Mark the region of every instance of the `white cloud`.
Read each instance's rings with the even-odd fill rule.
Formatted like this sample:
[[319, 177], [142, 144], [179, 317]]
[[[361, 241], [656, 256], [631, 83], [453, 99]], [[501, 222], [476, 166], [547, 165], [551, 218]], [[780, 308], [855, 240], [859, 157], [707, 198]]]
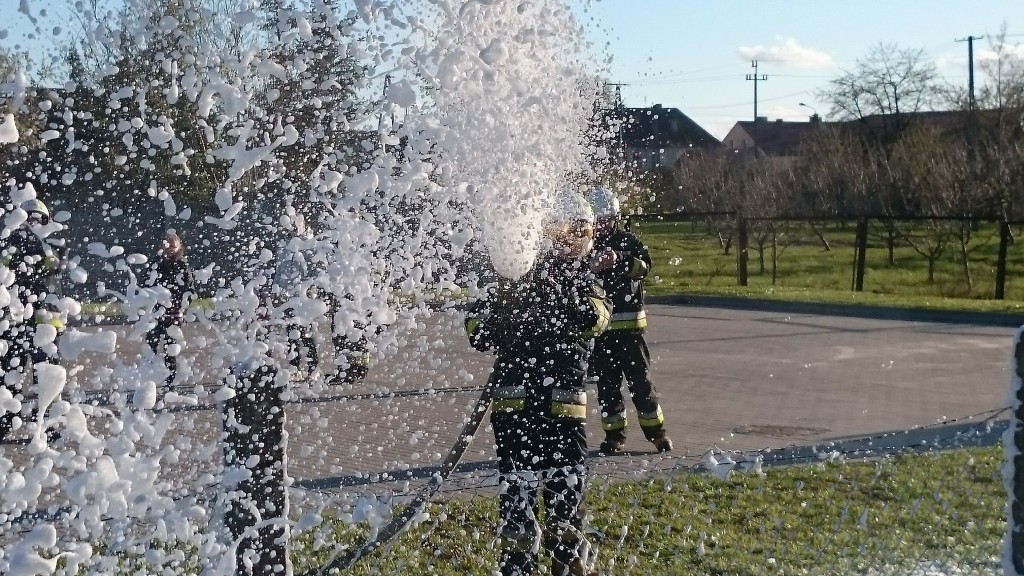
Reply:
[[833, 64], [833, 58], [828, 53], [803, 46], [794, 38], [779, 37], [772, 46], [742, 46], [738, 47], [738, 53], [743, 59], [758, 60], [789, 65], [799, 68], [812, 69], [826, 68]]
[[[1010, 44], [1008, 43], [1003, 46], [1004, 55], [1011, 59], [1024, 60], [1024, 46], [1018, 43]], [[976, 56], [979, 61], [995, 61], [998, 57], [998, 53], [989, 47], [977, 51]]]

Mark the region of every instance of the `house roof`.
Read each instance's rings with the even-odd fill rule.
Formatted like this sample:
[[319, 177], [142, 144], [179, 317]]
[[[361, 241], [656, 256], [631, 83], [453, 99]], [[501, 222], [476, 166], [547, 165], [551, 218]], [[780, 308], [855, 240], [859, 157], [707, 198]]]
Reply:
[[623, 117], [622, 130], [623, 143], [626, 147], [639, 148], [666, 147], [704, 147], [719, 146], [721, 142], [676, 108], [667, 108], [659, 105], [648, 108], [623, 108], [620, 113]]
[[817, 130], [821, 128], [821, 122], [792, 122], [776, 121], [772, 122], [764, 121], [755, 122], [751, 121], [740, 121], [736, 123], [765, 154], [772, 156], [792, 156], [797, 154], [801, 144], [805, 141]]
[[[773, 121], [761, 120], [757, 122], [749, 121], [738, 121], [730, 131], [725, 140], [725, 146], [741, 149], [754, 143], [760, 151], [769, 156], [794, 156], [800, 154], [799, 147], [819, 129], [826, 126], [835, 127], [845, 127], [855, 130], [866, 131], [876, 137], [889, 137], [913, 125], [930, 125], [944, 132], [955, 132], [963, 129], [968, 125], [969, 113], [962, 111], [922, 111], [897, 115], [869, 115], [862, 118], [830, 122], [825, 122], [820, 120], [807, 122]], [[980, 110], [979, 117], [984, 118], [991, 115]], [[742, 147], [735, 144], [737, 138], [743, 142]]]
[[[924, 111], [894, 115], [869, 115], [859, 119], [849, 120], [844, 123], [848, 126], [863, 130], [877, 137], [884, 138], [891, 138], [908, 128], [914, 126], [930, 126], [944, 133], [955, 133], [965, 130], [970, 122], [970, 112], [956, 110], [954, 111]], [[978, 119], [990, 118], [992, 115], [984, 111], [979, 111]]]

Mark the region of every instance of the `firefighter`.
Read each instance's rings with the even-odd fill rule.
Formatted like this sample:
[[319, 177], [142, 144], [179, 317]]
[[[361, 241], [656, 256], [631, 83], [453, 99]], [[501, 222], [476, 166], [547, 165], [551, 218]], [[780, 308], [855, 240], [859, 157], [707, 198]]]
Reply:
[[[65, 328], [62, 315], [57, 308], [57, 284], [61, 263], [60, 253], [63, 247], [51, 243], [50, 235], [61, 226], [50, 221], [49, 210], [43, 202], [35, 198], [23, 201], [18, 207], [26, 214], [23, 223], [0, 241], [0, 262], [3, 268], [13, 273], [13, 283], [7, 286], [11, 298], [3, 319], [4, 330], [0, 339], [0, 370], [3, 374], [3, 386], [16, 398], [22, 394], [22, 381], [28, 362], [35, 366], [45, 363], [58, 364], [59, 360], [56, 343], [57, 335]], [[17, 413], [0, 409], [0, 443], [12, 429]], [[52, 439], [53, 435], [49, 430], [47, 435]]]
[[614, 454], [623, 448], [626, 438], [627, 425], [626, 408], [621, 388], [624, 377], [637, 414], [640, 428], [658, 452], [671, 451], [672, 443], [665, 430], [665, 417], [649, 374], [650, 354], [644, 336], [647, 321], [644, 306], [644, 280], [650, 271], [651, 259], [647, 248], [634, 234], [617, 226], [620, 209], [618, 197], [609, 188], [599, 187], [592, 190], [589, 198], [596, 214], [594, 254], [591, 259], [591, 268], [607, 294], [614, 311], [609, 329], [596, 339], [590, 369], [591, 376], [596, 382], [605, 438], [599, 448], [602, 454]]
[[185, 256], [185, 248], [179, 235], [173, 231], [168, 231], [160, 243], [159, 260], [151, 267], [148, 286], [166, 289], [169, 295], [169, 299], [158, 304], [162, 312], [155, 325], [146, 335], [146, 341], [155, 354], [159, 354], [163, 344], [163, 359], [168, 372], [164, 387], [164, 393], [171, 390], [177, 375], [177, 368], [181, 345], [181, 329], [188, 295], [196, 296], [196, 289], [194, 273]]
[[[593, 213], [581, 195], [566, 199], [545, 228], [547, 246], [529, 272], [518, 280], [502, 280], [471, 306], [465, 322], [471, 345], [479, 351], [495, 350], [497, 356], [488, 385], [492, 393], [491, 419], [499, 462], [500, 484], [499, 507], [500, 573], [504, 576], [530, 575], [536, 570], [541, 545], [551, 557], [552, 574], [578, 576], [594, 574], [591, 546], [583, 532], [583, 499], [586, 486], [586, 366], [592, 337], [606, 327], [610, 317], [608, 306], [587, 267], [585, 256], [591, 249], [593, 234]], [[544, 528], [538, 523], [540, 497], [544, 507]]]

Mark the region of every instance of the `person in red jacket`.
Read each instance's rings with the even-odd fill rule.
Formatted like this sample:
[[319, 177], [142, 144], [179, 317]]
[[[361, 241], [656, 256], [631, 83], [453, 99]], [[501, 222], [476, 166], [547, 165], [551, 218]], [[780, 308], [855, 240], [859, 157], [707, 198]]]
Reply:
[[605, 454], [613, 454], [621, 450], [625, 442], [627, 425], [626, 407], [621, 388], [624, 378], [637, 413], [640, 428], [659, 453], [672, 450], [672, 443], [665, 430], [665, 419], [654, 384], [649, 376], [650, 354], [644, 337], [647, 321], [644, 305], [644, 280], [650, 272], [651, 260], [647, 247], [632, 233], [617, 226], [620, 208], [617, 196], [607, 188], [599, 187], [590, 192], [589, 199], [594, 208], [596, 218], [594, 255], [591, 261], [591, 268], [607, 294], [614, 311], [609, 329], [596, 339], [590, 369], [592, 378], [596, 380], [605, 438], [598, 451]]
[[[531, 270], [519, 280], [502, 280], [471, 306], [465, 322], [471, 345], [481, 351], [494, 350], [497, 355], [488, 385], [492, 393], [491, 419], [499, 461], [499, 505], [500, 573], [504, 576], [527, 576], [535, 572], [541, 546], [551, 555], [553, 576], [585, 576], [597, 573], [593, 569], [594, 554], [584, 533], [583, 499], [586, 487], [586, 368], [592, 338], [607, 326], [610, 313], [599, 287], [595, 283], [584, 259], [593, 241], [592, 213], [581, 196], [569, 198], [545, 228], [551, 247], [540, 255]], [[538, 522], [541, 495], [545, 511], [543, 529]]]

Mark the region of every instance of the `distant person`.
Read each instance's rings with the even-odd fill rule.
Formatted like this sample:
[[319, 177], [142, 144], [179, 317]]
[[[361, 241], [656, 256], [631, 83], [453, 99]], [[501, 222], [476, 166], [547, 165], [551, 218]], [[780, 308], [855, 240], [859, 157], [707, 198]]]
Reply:
[[[0, 337], [0, 369], [3, 373], [3, 385], [16, 399], [23, 394], [22, 386], [28, 362], [34, 366], [46, 363], [57, 364], [59, 360], [55, 339], [65, 326], [57, 307], [56, 287], [61, 264], [61, 247], [54, 244], [51, 235], [61, 225], [51, 222], [48, 207], [39, 199], [29, 199], [17, 206], [23, 213], [24, 221], [5, 238], [0, 239], [0, 265], [13, 273], [13, 283], [7, 287], [12, 299], [2, 314], [8, 325]], [[0, 416], [0, 443], [4, 440], [12, 429], [17, 412], [4, 411]], [[17, 211], [7, 216], [19, 217]]]
[[[592, 549], [584, 533], [584, 497], [586, 489], [586, 368], [592, 337], [606, 328], [610, 312], [584, 261], [593, 239], [593, 214], [581, 196], [566, 198], [544, 230], [550, 246], [538, 258], [531, 270], [519, 280], [503, 280], [472, 306], [465, 322], [471, 345], [479, 351], [494, 350], [497, 355], [488, 384], [493, 394], [491, 417], [499, 463], [499, 538], [501, 542], [499, 570], [503, 576], [525, 576], [535, 573], [541, 546], [551, 555], [553, 576], [582, 576], [595, 574]], [[540, 498], [544, 498], [544, 527], [538, 523]]]
[[335, 355], [336, 372], [333, 377], [333, 381], [348, 384], [362, 382], [368, 373], [370, 361], [369, 345], [366, 333], [368, 329], [366, 322], [356, 321], [352, 322], [352, 328], [358, 333], [354, 338], [349, 335], [348, 327], [342, 325], [338, 322], [339, 314], [342, 309], [342, 300], [352, 301], [353, 297], [349, 294], [339, 297], [326, 288], [324, 293], [324, 300], [327, 307], [326, 317], [332, 331], [332, 343]]
[[605, 437], [599, 448], [600, 453], [613, 454], [623, 449], [627, 436], [627, 422], [626, 407], [621, 388], [624, 377], [637, 414], [640, 428], [658, 452], [671, 451], [672, 443], [665, 430], [665, 417], [653, 383], [650, 378], [650, 353], [644, 337], [647, 321], [644, 305], [644, 280], [651, 270], [651, 259], [647, 247], [632, 233], [617, 226], [621, 206], [616, 195], [609, 188], [599, 187], [591, 191], [589, 199], [594, 208], [596, 217], [594, 254], [591, 260], [591, 269], [601, 284], [612, 304], [613, 313], [609, 329], [596, 339], [590, 366], [590, 374], [596, 381]]
[[162, 288], [167, 291], [167, 296], [158, 301], [156, 312], [159, 314], [156, 325], [146, 334], [146, 341], [155, 354], [161, 355], [161, 346], [164, 363], [168, 370], [168, 375], [165, 380], [164, 391], [170, 391], [176, 383], [180, 353], [184, 343], [181, 330], [188, 296], [196, 296], [196, 290], [194, 272], [186, 259], [184, 245], [179, 235], [173, 231], [168, 231], [160, 243], [157, 260], [150, 269], [147, 285], [151, 287]]
[[276, 256], [276, 263], [271, 291], [272, 297], [275, 302], [284, 304], [284, 313], [288, 342], [288, 360], [295, 370], [291, 376], [296, 379], [302, 379], [314, 375], [319, 363], [317, 348], [313, 334], [314, 326], [308, 322], [296, 322], [296, 299], [306, 296], [309, 289], [309, 281], [313, 276], [312, 262], [307, 253], [311, 238], [303, 214], [297, 213], [288, 220], [290, 236], [280, 247]]

